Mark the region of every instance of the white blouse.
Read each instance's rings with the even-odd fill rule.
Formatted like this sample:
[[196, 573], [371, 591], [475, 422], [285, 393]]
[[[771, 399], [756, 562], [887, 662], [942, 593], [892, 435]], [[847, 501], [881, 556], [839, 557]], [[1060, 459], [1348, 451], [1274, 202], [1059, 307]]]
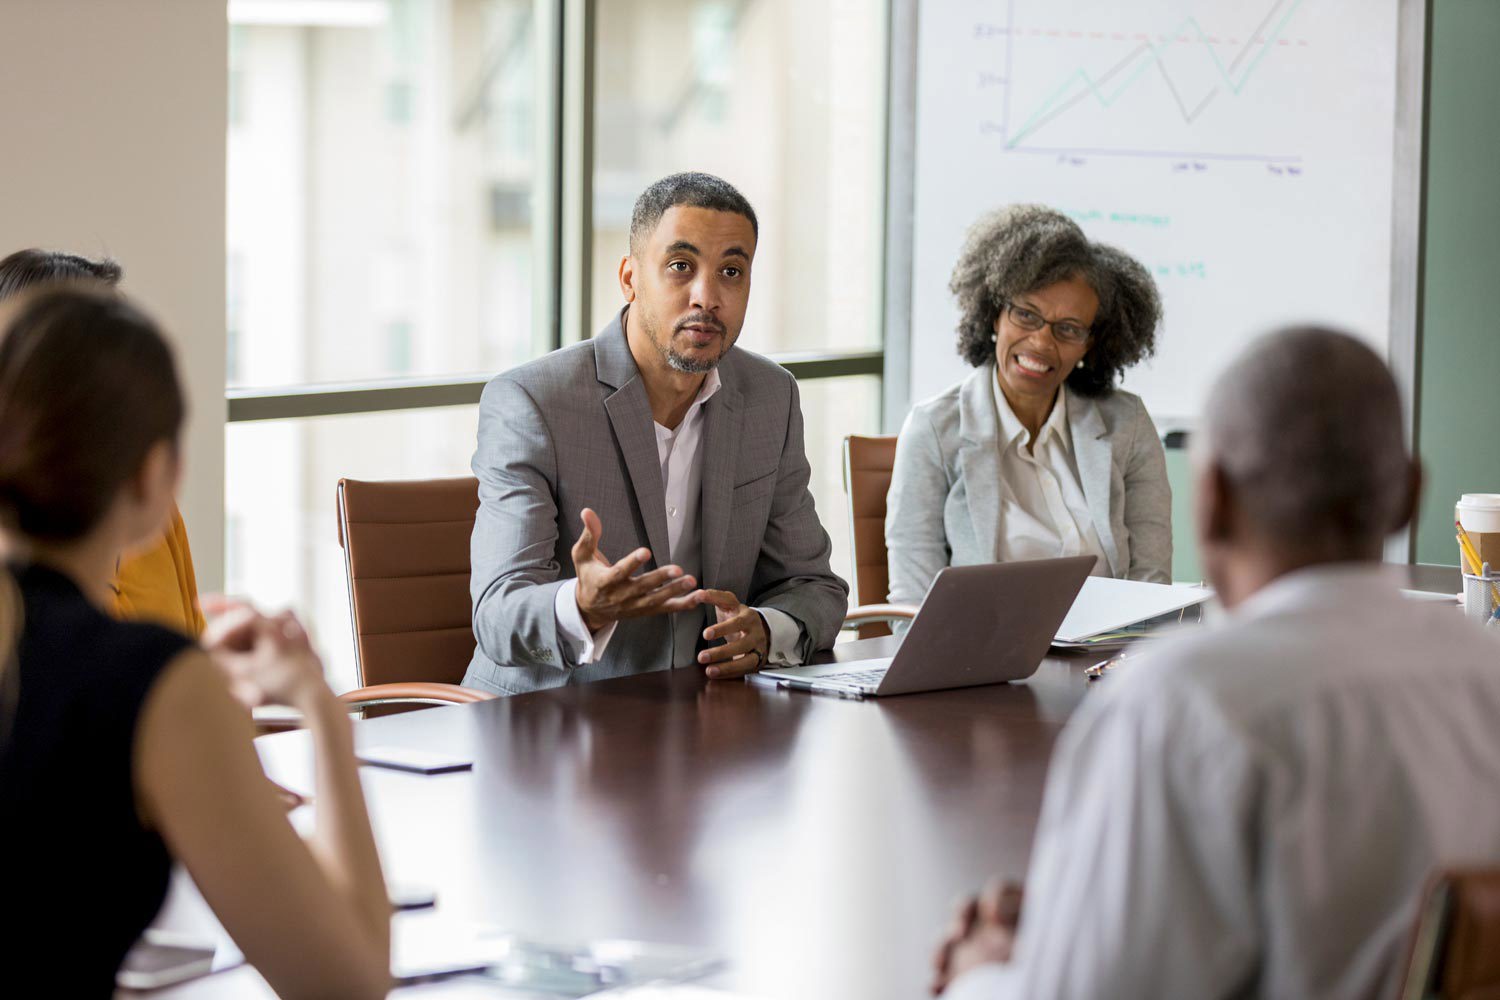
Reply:
[[1013, 411], [995, 379], [990, 380], [1000, 425], [1001, 510], [1003, 530], [997, 547], [1000, 561], [1006, 562], [1080, 555], [1096, 555], [1093, 575], [1110, 576], [1109, 562], [1093, 522], [1077, 469], [1066, 411], [1066, 392], [1059, 390], [1051, 412], [1029, 448], [1029, 432]]

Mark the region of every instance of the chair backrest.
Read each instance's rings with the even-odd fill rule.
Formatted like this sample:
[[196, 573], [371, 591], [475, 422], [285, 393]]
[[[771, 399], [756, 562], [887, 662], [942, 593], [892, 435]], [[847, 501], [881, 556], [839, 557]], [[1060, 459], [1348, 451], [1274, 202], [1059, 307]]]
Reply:
[[[844, 439], [844, 484], [848, 502], [853, 572], [853, 605], [886, 603], [889, 580], [884, 529], [887, 495], [892, 475], [897, 437], [892, 436], [849, 436]], [[861, 638], [890, 633], [884, 625], [861, 627]]]
[[344, 479], [338, 483], [339, 540], [344, 549], [359, 682], [362, 686], [415, 681], [461, 683], [475, 646], [471, 623], [469, 589], [470, 564], [469, 545], [478, 506], [478, 479], [464, 477], [438, 480], [368, 482]]
[[1500, 868], [1455, 869], [1439, 872], [1430, 882], [1422, 902], [1401, 995], [1402, 1000], [1425, 1000], [1436, 997], [1445, 1000], [1494, 1000], [1500, 996]]

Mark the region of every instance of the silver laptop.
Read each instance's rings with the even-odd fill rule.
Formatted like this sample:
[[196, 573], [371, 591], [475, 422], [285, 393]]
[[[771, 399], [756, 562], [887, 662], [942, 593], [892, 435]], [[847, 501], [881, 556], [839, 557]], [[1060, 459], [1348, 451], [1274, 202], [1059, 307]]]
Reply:
[[761, 671], [761, 678], [774, 679], [785, 687], [845, 697], [887, 696], [1021, 680], [1035, 672], [1096, 561], [1092, 555], [1066, 558], [944, 568], [937, 575], [895, 656]]

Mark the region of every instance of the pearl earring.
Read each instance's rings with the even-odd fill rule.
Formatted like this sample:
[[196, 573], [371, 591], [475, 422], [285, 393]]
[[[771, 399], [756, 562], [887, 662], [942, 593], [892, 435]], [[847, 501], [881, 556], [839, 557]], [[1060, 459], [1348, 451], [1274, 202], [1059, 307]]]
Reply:
[[1084, 359], [1080, 359], [1077, 363], [1075, 367], [1078, 369], [1082, 369], [1086, 367]]
[[992, 342], [997, 342], [998, 338], [997, 334], [992, 334], [990, 338]]

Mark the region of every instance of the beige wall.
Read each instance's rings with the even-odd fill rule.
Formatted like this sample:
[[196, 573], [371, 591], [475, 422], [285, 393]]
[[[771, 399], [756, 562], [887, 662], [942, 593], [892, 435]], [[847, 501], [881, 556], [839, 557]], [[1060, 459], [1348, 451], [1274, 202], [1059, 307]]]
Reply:
[[173, 337], [191, 402], [183, 503], [201, 589], [217, 589], [222, 583], [224, 444], [226, 23], [225, 4], [199, 0], [0, 0], [0, 221], [0, 255], [32, 244], [116, 257], [125, 269], [124, 287], [159, 318]]

